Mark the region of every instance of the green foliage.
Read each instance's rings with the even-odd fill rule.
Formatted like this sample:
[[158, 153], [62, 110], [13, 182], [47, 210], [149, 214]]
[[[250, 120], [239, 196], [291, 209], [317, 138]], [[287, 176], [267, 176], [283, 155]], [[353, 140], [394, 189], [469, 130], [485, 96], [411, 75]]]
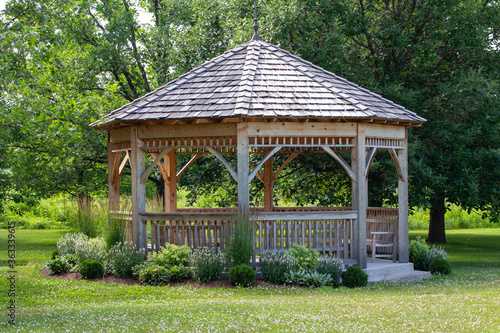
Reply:
[[88, 237], [82, 233], [68, 233], [61, 237], [57, 243], [57, 247], [59, 251], [60, 255], [73, 254], [75, 254], [75, 247], [76, 243], [81, 242], [87, 241]]
[[70, 268], [66, 261], [65, 262], [64, 257], [58, 257], [54, 259], [47, 261], [46, 266], [51, 272], [51, 274], [59, 274], [68, 272]]
[[216, 252], [211, 249], [204, 248], [200, 249], [194, 249], [189, 256], [189, 260], [192, 271], [193, 276], [198, 282], [203, 283], [213, 281], [219, 279], [225, 265], [226, 257], [224, 253], [220, 252]]
[[128, 277], [132, 275], [133, 271], [132, 272], [133, 267], [137, 266], [145, 261], [145, 254], [144, 250], [137, 250], [135, 245], [131, 242], [124, 242], [113, 245], [108, 252], [105, 257], [105, 268], [107, 272], [119, 278]]
[[229, 281], [234, 285], [242, 287], [247, 287], [251, 285], [255, 282], [256, 277], [256, 273], [253, 268], [246, 264], [240, 264], [232, 267], [229, 273]]
[[118, 243], [126, 241], [126, 219], [115, 216], [109, 215], [108, 220], [108, 225], [107, 229], [104, 233], [104, 238], [106, 245], [106, 249], [109, 250], [110, 248]]
[[250, 261], [253, 251], [253, 245], [252, 243], [254, 228], [249, 214], [240, 212], [233, 222], [233, 230], [231, 236], [231, 242], [229, 252], [230, 260], [232, 266], [237, 266], [243, 264], [249, 265]]
[[189, 256], [191, 249], [187, 245], [179, 246], [172, 244], [167, 243], [161, 251], [157, 253], [153, 253], [150, 257], [151, 260], [158, 265], [163, 266], [168, 268], [175, 266], [187, 266], [189, 262]]
[[410, 240], [409, 245], [409, 261], [413, 263], [416, 270], [427, 270], [429, 263], [429, 255], [430, 247], [422, 238], [418, 237], [416, 239]]
[[88, 259], [84, 261], [79, 265], [79, 272], [84, 279], [94, 279], [102, 277], [104, 274], [104, 268], [102, 264], [102, 263], [97, 260], [89, 259]]
[[53, 250], [53, 251], [51, 255], [51, 259], [53, 260], [57, 257], [59, 257], [59, 251], [60, 250], [57, 249]]
[[300, 270], [298, 271], [290, 271], [287, 275], [286, 279], [286, 283], [305, 287], [314, 288], [328, 286], [335, 284], [332, 278], [329, 274], [325, 274], [314, 271]]
[[156, 286], [165, 284], [169, 280], [170, 274], [169, 269], [163, 266], [160, 266], [152, 262], [145, 262], [141, 264], [134, 266], [133, 270], [133, 275], [137, 277], [140, 283], [144, 285], [151, 285]]
[[[488, 228], [496, 228], [500, 227], [499, 223], [492, 222], [487, 216], [489, 212], [473, 209], [469, 212], [458, 205], [452, 204], [447, 206], [448, 209], [445, 214], [445, 230], [465, 229]], [[430, 209], [414, 209], [409, 216], [409, 230], [429, 230], [429, 219]]]
[[432, 260], [429, 266], [429, 271], [434, 275], [439, 274], [443, 275], [447, 275], [451, 274], [451, 266], [449, 262], [445, 259], [436, 259]]
[[171, 266], [169, 270], [170, 275], [169, 278], [169, 282], [179, 282], [183, 280], [187, 279], [191, 277], [191, 271], [189, 267], [183, 266]]
[[51, 272], [52, 276], [54, 274], [60, 274], [68, 272], [76, 266], [76, 259], [73, 255], [69, 254], [69, 255], [60, 256], [56, 256], [51, 260], [47, 261], [46, 266]]
[[105, 254], [106, 244], [102, 239], [98, 238], [91, 238], [89, 239], [81, 239], [75, 242], [74, 247], [74, 254], [77, 260], [77, 263], [80, 264], [89, 259], [99, 261], [103, 261]]
[[326, 256], [321, 258], [319, 264], [316, 269], [317, 273], [330, 276], [332, 281], [331, 280], [331, 285], [335, 287], [339, 285], [342, 272], [343, 268], [343, 260], [331, 255]]
[[310, 270], [314, 269], [318, 266], [319, 262], [320, 253], [314, 249], [310, 249], [303, 245], [296, 244], [294, 243], [292, 247], [287, 250], [295, 260], [296, 266], [295, 270]]
[[289, 252], [283, 251], [263, 251], [259, 257], [260, 262], [259, 269], [263, 276], [264, 281], [276, 284], [282, 284], [285, 282], [287, 273], [295, 267], [296, 265], [294, 258]]
[[346, 271], [345, 270], [342, 274], [342, 284], [347, 287], [350, 288], [364, 287], [367, 286], [368, 280], [368, 276], [360, 267], [356, 266], [349, 266]]

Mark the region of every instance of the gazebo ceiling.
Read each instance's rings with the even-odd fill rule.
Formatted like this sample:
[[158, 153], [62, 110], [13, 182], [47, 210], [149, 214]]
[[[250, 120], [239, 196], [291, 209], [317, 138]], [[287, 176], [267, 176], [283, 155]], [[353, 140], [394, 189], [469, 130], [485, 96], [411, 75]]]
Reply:
[[344, 120], [382, 120], [395, 121], [418, 126], [426, 120], [405, 108], [277, 47], [263, 41], [255, 39], [232, 49], [152, 92], [110, 113], [101, 120], [90, 125], [99, 129], [106, 129], [120, 124], [156, 121], [199, 119], [256, 118], [312, 118]]

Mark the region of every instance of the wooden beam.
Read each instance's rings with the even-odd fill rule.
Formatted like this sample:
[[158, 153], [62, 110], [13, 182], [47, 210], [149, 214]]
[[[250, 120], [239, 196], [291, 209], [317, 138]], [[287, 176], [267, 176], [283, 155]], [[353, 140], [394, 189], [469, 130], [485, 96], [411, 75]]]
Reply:
[[[273, 174], [273, 158], [267, 160], [264, 164], [264, 174], [262, 179], [264, 187], [264, 211], [269, 212], [273, 211], [273, 181], [274, 183]], [[266, 155], [270, 153], [271, 149], [269, 148], [264, 148], [264, 152]]]
[[[211, 147], [207, 147], [206, 149], [212, 153], [216, 158], [224, 164], [228, 170], [235, 181], [238, 182], [238, 175], [234, 169], [232, 167], [224, 158], [215, 148]], [[248, 164], [246, 168], [248, 169]]]
[[408, 210], [409, 203], [408, 202], [408, 144], [407, 131], [403, 147], [399, 152], [397, 160], [399, 161], [399, 169], [401, 173], [401, 177], [399, 177], [398, 184], [398, 237], [397, 241], [398, 245], [398, 252], [399, 262], [404, 263], [409, 262], [409, 243]]
[[121, 153], [116, 153], [112, 152], [109, 142], [109, 133], [108, 136], [108, 190], [109, 210], [114, 211], [119, 210], [120, 200], [120, 178], [118, 173], [119, 163], [121, 157]]
[[139, 127], [139, 134], [141, 139], [176, 138], [189, 138], [219, 136], [221, 137], [226, 136], [236, 136], [236, 124], [230, 124], [226, 123], [222, 124], [217, 123], [213, 124], [189, 124], [161, 125], [143, 126]]
[[354, 166], [357, 180], [356, 185], [356, 191], [357, 198], [356, 203], [357, 207], [352, 208], [358, 210], [358, 214], [357, 221], [354, 232], [355, 236], [354, 245], [357, 257], [353, 258], [358, 261], [359, 266], [364, 269], [367, 267], [366, 235], [366, 220], [368, 204], [368, 181], [365, 176], [366, 160], [366, 151], [365, 147], [366, 143], [365, 129], [366, 125], [365, 123], [358, 123], [356, 153], [356, 165]]
[[284, 168], [294, 159], [301, 153], [299, 152], [293, 152], [285, 161], [274, 174], [273, 177], [273, 183], [279, 176], [279, 175]]
[[177, 209], [177, 176], [176, 151], [172, 149], [165, 158], [165, 166], [167, 177], [167, 181], [165, 184], [165, 210], [168, 212], [175, 212]]
[[253, 137], [266, 136], [313, 136], [317, 137], [326, 136], [330, 136], [334, 133], [335, 136], [343, 136], [354, 137], [356, 134], [356, 123], [305, 123], [283, 122], [264, 123], [258, 122], [248, 123], [249, 132], [249, 136]]
[[[263, 172], [262, 174], [259, 170], [257, 173], [257, 177], [263, 182], [264, 181], [264, 177]], [[255, 168], [255, 164], [254, 166], [251, 162], [249, 162], [249, 166], [253, 169]]]
[[[161, 162], [161, 158], [157, 164], [159, 168], [163, 178], [164, 182], [168, 182], [168, 178], [167, 173], [164, 166]], [[153, 159], [157, 159], [157, 156], [159, 156], [155, 153], [150, 153], [150, 154]]]
[[151, 165], [143, 172], [140, 178], [141, 182], [141, 184], [145, 184], [145, 182], [151, 172], [156, 165], [160, 162], [162, 158], [172, 150], [175, 148], [169, 147], [165, 147], [155, 159]]
[[278, 146], [276, 147], [275, 147], [265, 156], [263, 158], [252, 171], [249, 176], [248, 182], [249, 182], [254, 178], [256, 174], [266, 161], [270, 158], [278, 151], [282, 148], [282, 146]]
[[130, 151], [128, 150], [124, 153], [126, 154], [124, 159], [122, 161], [119, 167], [119, 175], [122, 175], [124, 169], [128, 161], [129, 163], [130, 161]]
[[144, 223], [141, 222], [138, 215], [146, 212], [146, 189], [145, 184], [141, 182], [141, 176], [145, 169], [145, 152], [139, 148], [140, 144], [140, 141], [137, 137], [137, 127], [133, 126], [131, 129], [131, 147], [130, 158], [131, 164], [132, 210], [132, 231], [133, 239], [138, 249], [145, 249], [148, 244], [145, 244], [146, 234], [147, 231]]
[[248, 123], [237, 123], [237, 153], [238, 171], [237, 175], [238, 189], [238, 206], [240, 214], [247, 214], [250, 208], [249, 191], [249, 153], [248, 130]]
[[366, 160], [365, 177], [368, 177], [369, 170], [377, 149], [375, 146], [374, 148], [370, 148], [367, 153]]
[[184, 165], [180, 171], [178, 171], [176, 175], [177, 181], [179, 180], [181, 176], [188, 167], [190, 166], [198, 159], [204, 154], [202, 153], [198, 153], [192, 158]]
[[388, 149], [390, 155], [395, 165], [397, 172], [399, 181], [401, 181], [405, 182], [405, 175], [404, 175], [400, 161], [398, 157], [398, 154], [395, 149], [391, 148], [392, 149]]
[[[333, 157], [336, 161], [337, 160], [346, 171], [351, 179], [355, 181], [358, 179], [357, 176], [352, 169], [342, 157], [328, 147], [326, 146], [321, 146], [323, 150]], [[359, 140], [358, 138], [358, 142], [359, 144]], [[364, 148], [364, 144], [363, 142], [363, 146]]]

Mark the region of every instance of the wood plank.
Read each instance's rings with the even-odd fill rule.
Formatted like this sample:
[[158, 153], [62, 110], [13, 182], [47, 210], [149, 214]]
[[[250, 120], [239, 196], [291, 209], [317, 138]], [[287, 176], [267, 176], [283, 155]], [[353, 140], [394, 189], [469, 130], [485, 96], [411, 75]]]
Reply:
[[257, 165], [250, 173], [248, 181], [250, 182], [255, 176], [259, 170], [264, 164], [268, 159], [269, 159], [283, 147], [279, 146], [276, 146], [278, 147], [275, 147], [263, 157], [263, 158]]
[[404, 148], [399, 151], [398, 158], [402, 176], [398, 181], [398, 215], [397, 240], [396, 238], [397, 246], [397, 251], [396, 255], [401, 263], [405, 263], [409, 262], [409, 250], [408, 209], [409, 205], [408, 200], [408, 144], [407, 131], [404, 141]]
[[165, 157], [165, 170], [167, 178], [165, 184], [165, 210], [168, 212], [173, 212], [177, 211], [177, 164], [176, 160], [177, 158], [175, 150], [171, 150]]
[[145, 224], [140, 222], [140, 214], [146, 212], [146, 190], [145, 185], [141, 183], [140, 178], [145, 169], [145, 154], [139, 147], [139, 141], [137, 138], [137, 128], [133, 126], [130, 132], [130, 140], [132, 144], [130, 156], [131, 156], [131, 181], [132, 203], [132, 215], [133, 235], [134, 241], [139, 249], [143, 249], [147, 246], [147, 242], [144, 242], [145, 236], [147, 240]]
[[322, 145], [322, 149], [340, 163], [340, 164], [345, 170], [350, 178], [355, 181], [359, 179], [353, 170], [351, 166], [349, 166], [345, 160], [339, 155], [328, 147]]
[[236, 177], [238, 185], [238, 202], [239, 212], [246, 214], [249, 212], [250, 207], [249, 184], [249, 155], [248, 132], [248, 123], [238, 123], [237, 128], [237, 164], [238, 172]]
[[140, 180], [143, 185], [151, 172], [155, 166], [159, 163], [160, 163], [161, 159], [172, 150], [174, 149], [170, 147], [166, 147], [168, 148], [163, 149], [161, 153], [157, 156], [153, 162], [141, 175]]
[[158, 125], [140, 126], [138, 133], [140, 139], [173, 138], [208, 137], [215, 136], [219, 137], [224, 136], [235, 136], [237, 132], [237, 125], [234, 123], [225, 123], [223, 124], [196, 124], [174, 125]]
[[[233, 168], [227, 161], [215, 148], [211, 147], [207, 147], [206, 149], [212, 153], [219, 161], [223, 163], [223, 164], [227, 169], [230, 173], [234, 180], [237, 182], [239, 181], [238, 176], [238, 174]], [[246, 170], [248, 170], [248, 164], [246, 167]]]
[[248, 135], [253, 137], [272, 136], [289, 136], [293, 137], [302, 136], [312, 136], [316, 137], [327, 136], [332, 136], [332, 132], [337, 136], [356, 136], [356, 123], [296, 123], [274, 122], [270, 123], [248, 123]]
[[130, 142], [131, 131], [131, 127], [122, 127], [124, 128], [114, 129], [108, 131], [110, 140], [108, 141], [112, 143], [117, 143]]
[[368, 137], [375, 137], [393, 139], [405, 139], [406, 126], [400, 126], [381, 124], [372, 124], [366, 123], [365, 135]]

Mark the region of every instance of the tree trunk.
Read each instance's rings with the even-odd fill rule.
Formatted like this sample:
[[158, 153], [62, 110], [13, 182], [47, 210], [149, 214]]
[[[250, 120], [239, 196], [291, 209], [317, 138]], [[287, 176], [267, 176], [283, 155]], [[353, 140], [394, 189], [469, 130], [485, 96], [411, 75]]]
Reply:
[[430, 220], [428, 238], [428, 242], [433, 243], [446, 243], [445, 226], [445, 214], [446, 210], [445, 203], [445, 195], [437, 195], [431, 204], [430, 215]]

